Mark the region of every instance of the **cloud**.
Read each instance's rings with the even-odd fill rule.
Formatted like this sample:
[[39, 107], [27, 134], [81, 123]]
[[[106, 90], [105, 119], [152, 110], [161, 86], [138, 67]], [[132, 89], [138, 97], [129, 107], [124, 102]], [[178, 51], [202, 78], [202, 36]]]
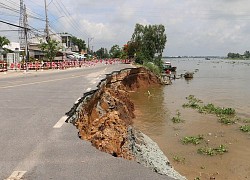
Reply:
[[[242, 53], [246, 50], [250, 50], [250, 44], [248, 43], [250, 35], [250, 0], [211, 0], [207, 1], [203, 0], [148, 0], [119, 0], [115, 1], [111, 0], [104, 0], [100, 1], [96, 0], [89, 1], [75, 0], [73, 3], [69, 0], [53, 0], [48, 7], [49, 11], [49, 18], [51, 22], [51, 27], [57, 32], [68, 32], [78, 37], [83, 39], [87, 42], [88, 38], [94, 37], [92, 44], [95, 50], [101, 47], [109, 48], [116, 43], [121, 46], [130, 40], [136, 23], [147, 24], [162, 24], [165, 26], [168, 39], [164, 55], [226, 55], [229, 51]], [[45, 18], [43, 1], [30, 0], [25, 2], [30, 14]], [[38, 21], [35, 19], [29, 20], [31, 26], [40, 29], [45, 27], [44, 21]], [[0, 18], [7, 18], [6, 14], [1, 13]], [[4, 4], [10, 0], [3, 0]], [[14, 22], [19, 22], [17, 17]], [[17, 35], [8, 37], [13, 37], [17, 38]], [[0, 35], [5, 34], [0, 31]]]

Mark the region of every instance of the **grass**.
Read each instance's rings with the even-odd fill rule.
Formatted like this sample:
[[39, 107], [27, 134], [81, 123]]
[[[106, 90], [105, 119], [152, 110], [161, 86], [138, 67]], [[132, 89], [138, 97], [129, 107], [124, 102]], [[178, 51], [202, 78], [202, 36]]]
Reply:
[[240, 130], [244, 132], [250, 132], [250, 125], [244, 125], [240, 127]]
[[145, 67], [151, 71], [155, 74], [159, 76], [161, 75], [161, 71], [159, 67], [160, 66], [158, 66], [151, 62], [148, 62], [144, 64], [144, 68]]
[[220, 154], [224, 154], [224, 153], [228, 152], [228, 150], [224, 145], [220, 145], [220, 146], [215, 148], [207, 147], [203, 147], [198, 149], [197, 151], [200, 155], [201, 154], [212, 156]]
[[178, 111], [177, 110], [176, 116], [171, 119], [173, 123], [183, 123], [184, 121], [184, 120], [180, 118], [181, 113]]
[[187, 136], [181, 139], [182, 143], [185, 144], [192, 144], [197, 145], [201, 143], [201, 140], [205, 139], [203, 137], [203, 135], [199, 135], [197, 136]]

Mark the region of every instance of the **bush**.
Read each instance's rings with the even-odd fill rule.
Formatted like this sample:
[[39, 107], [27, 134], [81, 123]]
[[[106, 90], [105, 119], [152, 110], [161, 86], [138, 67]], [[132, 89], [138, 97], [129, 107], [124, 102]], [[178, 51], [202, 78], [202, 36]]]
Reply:
[[151, 62], [146, 62], [148, 63], [144, 63], [144, 66], [155, 74], [159, 76], [161, 75], [161, 71], [159, 67], [153, 63]]

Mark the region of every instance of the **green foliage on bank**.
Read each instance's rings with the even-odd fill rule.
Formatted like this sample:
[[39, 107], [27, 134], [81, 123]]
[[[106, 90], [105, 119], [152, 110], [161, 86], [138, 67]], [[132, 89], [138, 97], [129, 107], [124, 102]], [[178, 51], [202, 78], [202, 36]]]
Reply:
[[151, 71], [155, 74], [159, 76], [161, 73], [161, 69], [159, 68], [160, 67], [150, 62], [148, 62], [144, 64], [145, 65], [142, 65]]
[[[162, 54], [164, 49], [167, 41], [167, 37], [165, 33], [165, 27], [162, 25], [147, 25], [145, 26], [140, 24], [136, 24], [131, 40], [127, 43], [124, 49], [127, 51], [128, 58], [133, 58], [137, 64], [140, 64], [154, 70], [157, 74], [161, 73], [162, 67], [163, 69]], [[152, 67], [152, 63], [153, 64], [159, 68]]]

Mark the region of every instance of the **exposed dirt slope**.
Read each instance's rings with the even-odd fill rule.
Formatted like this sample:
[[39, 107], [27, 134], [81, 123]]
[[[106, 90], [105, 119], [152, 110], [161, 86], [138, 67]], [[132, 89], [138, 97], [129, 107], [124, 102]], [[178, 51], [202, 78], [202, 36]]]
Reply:
[[125, 69], [118, 72], [114, 72], [101, 81], [98, 86], [98, 89], [84, 94], [84, 95], [67, 114], [69, 117], [67, 121], [73, 123], [79, 131], [79, 137], [83, 139], [91, 142], [93, 146], [100, 150], [108, 153], [116, 157], [121, 157], [129, 160], [133, 159], [159, 173], [169, 175], [178, 179], [183, 179], [177, 172], [174, 176], [173, 174], [173, 170], [168, 160], [156, 144], [144, 134], [133, 128], [134, 106], [129, 97], [129, 91], [134, 91], [139, 88], [146, 88], [150, 86], [160, 86], [161, 82], [159, 78], [145, 68], [134, 68], [132, 69]]

